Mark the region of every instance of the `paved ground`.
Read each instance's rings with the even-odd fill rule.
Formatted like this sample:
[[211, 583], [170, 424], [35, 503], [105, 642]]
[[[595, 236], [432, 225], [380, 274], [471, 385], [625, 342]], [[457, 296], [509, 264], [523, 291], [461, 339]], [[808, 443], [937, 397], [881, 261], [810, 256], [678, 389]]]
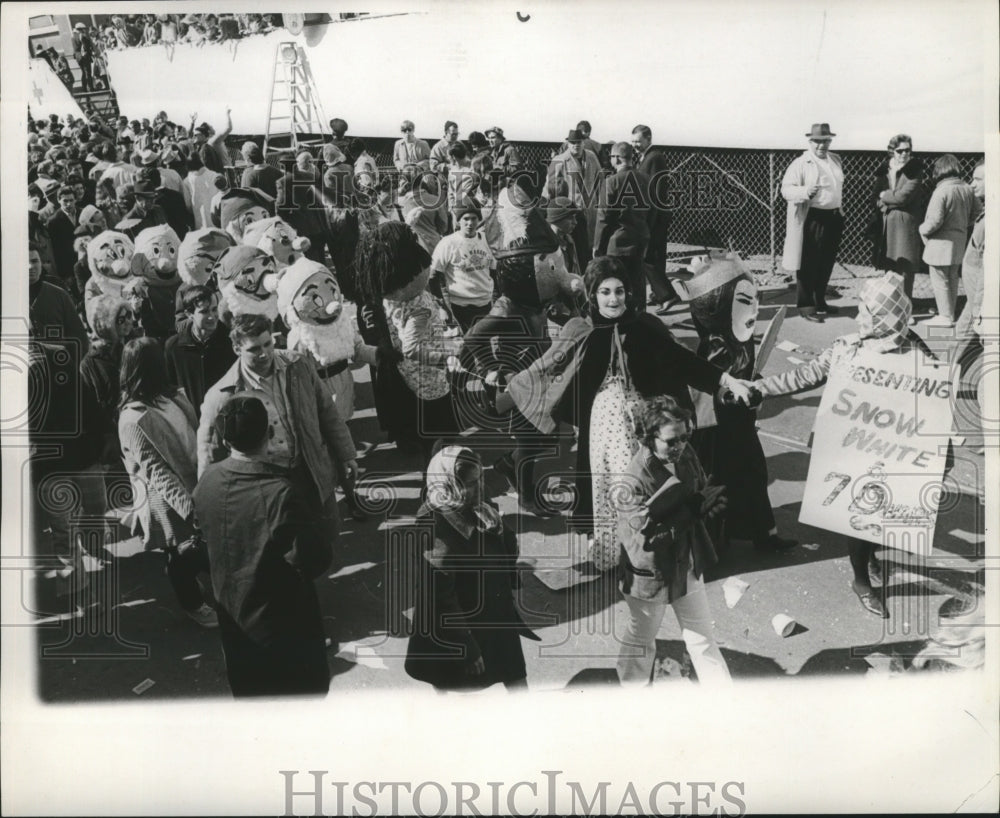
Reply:
[[[760, 432], [770, 470], [770, 493], [781, 533], [797, 538], [803, 546], [783, 555], [760, 555], [746, 545], [733, 545], [706, 579], [720, 643], [736, 679], [893, 672], [914, 669], [913, 656], [937, 651], [929, 665], [947, 669], [962, 662], [954, 648], [940, 647], [939, 609], [951, 599], [974, 597], [983, 566], [982, 456], [971, 452], [972, 440], [959, 450], [953, 475], [961, 489], [948, 499], [938, 522], [932, 561], [919, 566], [897, 551], [886, 558], [897, 566], [890, 587], [891, 618], [886, 624], [864, 611], [850, 589], [850, 571], [841, 537], [796, 522], [808, 463], [808, 443], [820, 391], [815, 392], [767, 402], [760, 412]], [[83, 609], [72, 612], [50, 595], [45, 580], [24, 572], [25, 623], [34, 625], [45, 653], [39, 664], [39, 693], [45, 701], [185, 698], [228, 695], [218, 633], [200, 628], [181, 614], [164, 577], [162, 555], [142, 553], [134, 539], [113, 546], [116, 556], [100, 575], [96, 573]], [[317, 582], [331, 644], [332, 696], [342, 691], [415, 685], [403, 672], [407, 602], [398, 554], [412, 548], [405, 538], [406, 524], [417, 507], [420, 477], [411, 459], [400, 474], [401, 454], [382, 443], [363, 460], [369, 486], [378, 477], [385, 490], [368, 495], [372, 506], [391, 496], [367, 522], [345, 521], [337, 547], [340, 569]], [[523, 560], [520, 605], [543, 641], [525, 644], [529, 684], [538, 690], [558, 690], [585, 684], [615, 684], [616, 635], [625, 625], [625, 605], [613, 584], [601, 577], [558, 592], [541, 583], [536, 572], [552, 567], [587, 572], [582, 541], [566, 533], [565, 520], [516, 515], [514, 495], [503, 493], [499, 476], [487, 471], [487, 489], [519, 532]], [[788, 318], [781, 336], [800, 347], [792, 353], [776, 350], [764, 374], [789, 367], [788, 354], [804, 361], [853, 328], [851, 298], [831, 302], [845, 307], [843, 314], [820, 326]], [[685, 683], [690, 671], [676, 623], [668, 612], [658, 642], [657, 683]], [[352, 424], [357, 439], [380, 441], [365, 370], [358, 370], [360, 408]], [[782, 612], [799, 622], [793, 634], [783, 639], [771, 629], [771, 618]], [[790, 292], [769, 293], [762, 303], [761, 324], [767, 321], [778, 303], [790, 303]], [[749, 586], [732, 608], [727, 606], [724, 589], [738, 579]], [[681, 338], [691, 338], [680, 311], [667, 319]], [[571, 463], [567, 440], [559, 463]], [[484, 461], [490, 464], [500, 452], [483, 451]], [[472, 434], [470, 444], [483, 450], [483, 440]]]

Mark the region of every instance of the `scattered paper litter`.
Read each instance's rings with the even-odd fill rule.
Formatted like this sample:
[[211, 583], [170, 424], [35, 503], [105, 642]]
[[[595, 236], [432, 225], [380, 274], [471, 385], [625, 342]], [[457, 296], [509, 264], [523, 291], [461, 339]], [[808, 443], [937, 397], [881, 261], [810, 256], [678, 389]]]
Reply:
[[200, 658], [203, 654], [198, 653], [194, 654], [182, 657], [182, 661], [194, 660]]
[[783, 340], [776, 343], [776, 348], [787, 352], [791, 352], [798, 351], [799, 347], [795, 343], [788, 340]]
[[727, 607], [730, 609], [734, 608], [749, 587], [749, 583], [746, 582], [737, 577], [729, 576], [723, 584], [723, 591]]
[[798, 365], [805, 363], [803, 360], [793, 356], [787, 356], [787, 360], [791, 363]]
[[373, 562], [363, 562], [353, 565], [347, 566], [330, 575], [329, 578], [333, 579], [349, 575], [376, 567], [377, 564]]
[[460, 436], [467, 437], [474, 434], [478, 432], [479, 430], [477, 426], [472, 426], [460, 432]]
[[152, 687], [155, 683], [152, 679], [146, 678], [146, 679], [134, 687], [131, 691], [136, 695], [141, 695]]
[[815, 551], [820, 549], [820, 545], [815, 543], [803, 543], [801, 548], [811, 551]]
[[120, 603], [114, 606], [115, 608], [124, 607], [134, 607], [154, 602], [157, 600], [155, 599], [138, 599], [126, 602]]

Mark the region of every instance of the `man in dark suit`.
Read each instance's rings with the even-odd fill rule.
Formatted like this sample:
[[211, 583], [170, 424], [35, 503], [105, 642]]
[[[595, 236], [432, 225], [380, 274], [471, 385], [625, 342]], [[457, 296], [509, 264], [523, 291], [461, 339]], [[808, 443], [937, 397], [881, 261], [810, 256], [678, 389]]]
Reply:
[[232, 696], [325, 695], [330, 687], [323, 622], [313, 580], [327, 569], [332, 559], [331, 544], [283, 468], [266, 461], [269, 416], [260, 398], [236, 394], [224, 405], [217, 419], [222, 437], [231, 450], [228, 459], [209, 465], [193, 493], [197, 521], [207, 540], [213, 593], [217, 599], [219, 626]]
[[651, 178], [654, 189], [650, 193], [652, 211], [650, 225], [650, 240], [645, 254], [646, 276], [653, 293], [651, 303], [662, 307], [656, 314], [665, 314], [669, 307], [678, 300], [665, 275], [666, 249], [669, 227], [673, 216], [665, 206], [668, 200], [667, 158], [661, 151], [651, 147], [651, 128], [641, 124], [632, 129], [632, 145], [636, 155], [636, 167]]
[[601, 204], [598, 210], [595, 232], [594, 256], [610, 256], [619, 258], [626, 267], [633, 296], [633, 305], [637, 311], [644, 311], [646, 303], [646, 291], [643, 263], [650, 237], [649, 223], [651, 212], [649, 197], [650, 181], [648, 176], [634, 167], [634, 151], [631, 144], [619, 141], [611, 148], [610, 159], [615, 173], [607, 179]]
[[76, 260], [76, 254], [73, 247], [78, 220], [77, 203], [75, 191], [68, 183], [58, 189], [56, 196], [58, 207], [46, 223], [52, 246], [56, 275], [67, 291], [71, 292], [75, 290], [74, 267]]

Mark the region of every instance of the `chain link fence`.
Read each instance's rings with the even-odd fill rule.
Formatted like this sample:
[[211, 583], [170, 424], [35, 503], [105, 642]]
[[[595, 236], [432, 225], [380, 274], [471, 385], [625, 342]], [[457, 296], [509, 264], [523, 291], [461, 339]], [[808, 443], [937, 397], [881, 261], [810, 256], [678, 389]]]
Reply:
[[[721, 149], [689, 147], [660, 147], [666, 157], [669, 171], [669, 197], [673, 216], [668, 240], [675, 244], [735, 248], [747, 261], [750, 267], [759, 272], [781, 272], [781, 256], [785, 235], [787, 205], [780, 193], [781, 181], [786, 168], [802, 151], [788, 150]], [[871, 243], [864, 234], [875, 204], [872, 194], [877, 168], [886, 160], [886, 151], [837, 151], [843, 162], [845, 178], [843, 196], [845, 226], [834, 277], [873, 275]], [[526, 167], [544, 172], [558, 148], [558, 143], [514, 142]], [[380, 170], [393, 171], [392, 154], [394, 138], [364, 138]], [[981, 154], [955, 154], [968, 181]], [[928, 171], [940, 153], [915, 153]], [[244, 138], [230, 140], [237, 150]]]

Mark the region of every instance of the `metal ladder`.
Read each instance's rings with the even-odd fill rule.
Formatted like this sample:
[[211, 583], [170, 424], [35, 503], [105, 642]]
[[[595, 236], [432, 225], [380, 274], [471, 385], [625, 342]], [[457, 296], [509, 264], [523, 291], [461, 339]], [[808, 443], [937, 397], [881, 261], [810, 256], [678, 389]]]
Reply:
[[303, 48], [299, 43], [286, 41], [278, 44], [276, 48], [263, 151], [265, 155], [322, 144], [324, 136], [331, 133], [317, 92], [316, 85]]

